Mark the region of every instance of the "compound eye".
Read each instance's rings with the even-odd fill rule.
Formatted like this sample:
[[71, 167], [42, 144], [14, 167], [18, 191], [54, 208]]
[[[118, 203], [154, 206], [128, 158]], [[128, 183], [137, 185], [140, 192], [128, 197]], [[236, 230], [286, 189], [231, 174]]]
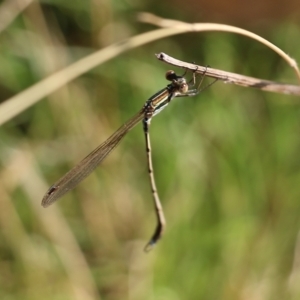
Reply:
[[172, 80], [177, 78], [177, 77], [176, 73], [172, 70], [168, 70], [165, 75], [165, 78], [170, 81], [172, 81]]

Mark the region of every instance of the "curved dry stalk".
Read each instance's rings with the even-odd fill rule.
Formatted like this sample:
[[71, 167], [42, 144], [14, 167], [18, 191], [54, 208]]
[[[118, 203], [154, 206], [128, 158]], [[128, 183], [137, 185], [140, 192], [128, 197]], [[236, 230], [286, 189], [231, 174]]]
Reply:
[[300, 81], [300, 73], [296, 62], [280, 49], [266, 40], [248, 31], [235, 27], [226, 25], [205, 23], [192, 24], [171, 20], [162, 19], [158, 17], [148, 14], [140, 14], [139, 18], [145, 22], [151, 23], [166, 27], [164, 28], [155, 30], [135, 36], [124, 41], [119, 42], [98, 51], [82, 59], [44, 79], [14, 96], [10, 98], [0, 105], [0, 125], [1, 125], [40, 100], [71, 81], [84, 73], [124, 52], [134, 48], [165, 37], [187, 32], [204, 31], [223, 31], [241, 34], [261, 42], [283, 57], [287, 62], [295, 71]]
[[234, 33], [248, 37], [257, 41], [263, 44], [268, 47], [282, 57], [294, 70], [300, 82], [300, 72], [296, 61], [287, 54], [281, 49], [267, 40], [256, 34], [238, 27], [223, 24], [209, 23], [187, 23], [175, 20], [168, 19], [164, 19], [152, 14], [148, 13], [140, 13], [137, 18], [142, 22], [149, 23], [160, 27], [167, 28], [172, 28], [185, 29], [189, 32], [210, 31], [218, 31]]
[[186, 29], [168, 28], [164, 28], [155, 30], [135, 36], [124, 41], [109, 46], [81, 59], [67, 67], [42, 80], [0, 104], [0, 125], [11, 119], [37, 102], [76, 78], [95, 67], [104, 63], [122, 53], [126, 51], [164, 37], [186, 32]]

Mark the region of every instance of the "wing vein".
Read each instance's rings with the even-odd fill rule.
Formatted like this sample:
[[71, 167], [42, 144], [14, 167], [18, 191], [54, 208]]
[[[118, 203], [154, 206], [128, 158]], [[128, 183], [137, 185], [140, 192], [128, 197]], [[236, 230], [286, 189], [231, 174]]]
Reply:
[[143, 109], [125, 123], [113, 134], [111, 136], [95, 149], [80, 162], [54, 184], [49, 188], [42, 201], [42, 206], [46, 207], [50, 205], [61, 197], [66, 193], [71, 190], [91, 173], [119, 143], [126, 134], [141, 121], [144, 117], [144, 111]]

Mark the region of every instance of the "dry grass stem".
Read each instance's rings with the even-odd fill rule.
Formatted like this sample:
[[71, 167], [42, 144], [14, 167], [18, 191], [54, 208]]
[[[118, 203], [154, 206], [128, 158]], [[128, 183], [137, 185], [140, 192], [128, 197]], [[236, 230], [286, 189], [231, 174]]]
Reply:
[[205, 74], [205, 76], [214, 78], [222, 81], [226, 83], [234, 84], [246, 87], [250, 87], [273, 92], [287, 94], [296, 95], [300, 95], [300, 86], [280, 83], [251, 77], [229, 72], [202, 66], [185, 62], [174, 58], [166, 54], [161, 52], [162, 53], [156, 54], [157, 58], [162, 61], [177, 67], [181, 67], [195, 72], [201, 74]]

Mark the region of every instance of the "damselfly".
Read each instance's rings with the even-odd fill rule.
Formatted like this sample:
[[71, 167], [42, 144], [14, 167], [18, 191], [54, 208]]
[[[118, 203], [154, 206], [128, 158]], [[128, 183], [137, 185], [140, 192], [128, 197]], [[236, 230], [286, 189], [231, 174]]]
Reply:
[[146, 141], [146, 150], [149, 174], [157, 222], [156, 228], [152, 237], [145, 247], [146, 251], [150, 250], [162, 236], [166, 223], [161, 203], [158, 194], [154, 178], [149, 131], [150, 124], [152, 118], [161, 111], [176, 97], [196, 96], [200, 91], [200, 86], [205, 75], [203, 75], [196, 89], [189, 89], [196, 84], [196, 75], [194, 71], [192, 81], [187, 82], [185, 77], [186, 71], [181, 77], [171, 70], [166, 72], [165, 78], [172, 82], [148, 99], [141, 110], [134, 116], [124, 124], [111, 136], [87, 156], [77, 165], [67, 173], [53, 185], [49, 188], [42, 201], [42, 206], [47, 207], [61, 197], [66, 193], [71, 190], [91, 173], [119, 143], [122, 139], [135, 125], [141, 121], [143, 122], [143, 129]]

